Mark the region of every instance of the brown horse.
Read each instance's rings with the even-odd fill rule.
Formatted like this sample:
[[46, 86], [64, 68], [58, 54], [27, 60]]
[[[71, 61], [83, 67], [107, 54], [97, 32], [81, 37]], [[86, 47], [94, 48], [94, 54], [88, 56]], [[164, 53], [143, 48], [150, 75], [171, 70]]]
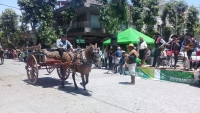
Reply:
[[[76, 72], [80, 73], [81, 75], [82, 81], [81, 85], [84, 87], [84, 91], [86, 91], [86, 87], [85, 89], [86, 84], [90, 81], [88, 80], [89, 78], [89, 74], [91, 71], [91, 65], [97, 62], [98, 60], [98, 58], [99, 52], [97, 48], [97, 44], [94, 45], [90, 44], [91, 45], [84, 50], [81, 49], [77, 51], [77, 53], [69, 55], [71, 54], [69, 53], [64, 53], [62, 58], [62, 62], [72, 62], [72, 64], [68, 66], [61, 66], [61, 72], [63, 77], [63, 74], [66, 74], [66, 71], [69, 67], [72, 71], [72, 77], [74, 82], [75, 88], [76, 89], [78, 89], [75, 79], [75, 76]], [[62, 86], [64, 86], [64, 81], [62, 81]]]

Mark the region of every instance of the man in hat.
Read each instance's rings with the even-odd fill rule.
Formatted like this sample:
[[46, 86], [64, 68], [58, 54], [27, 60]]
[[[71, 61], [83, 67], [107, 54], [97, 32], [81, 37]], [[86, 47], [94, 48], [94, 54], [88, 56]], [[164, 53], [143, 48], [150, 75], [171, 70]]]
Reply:
[[135, 70], [136, 66], [137, 62], [136, 64], [136, 59], [139, 55], [139, 53], [135, 50], [134, 49], [134, 45], [133, 44], [129, 44], [128, 49], [130, 51], [129, 54], [124, 55], [128, 58], [126, 58], [126, 62], [128, 65], [129, 73], [131, 76], [131, 84], [135, 84]]
[[73, 47], [71, 43], [67, 40], [67, 36], [63, 34], [62, 36], [61, 34], [61, 38], [57, 40], [56, 45], [58, 50], [61, 57], [63, 56], [63, 52], [65, 52], [70, 49], [73, 49]]
[[174, 68], [176, 68], [176, 65], [178, 61], [178, 56], [180, 48], [180, 47], [177, 37], [178, 39], [178, 36], [174, 34], [174, 35], [171, 36], [171, 40], [166, 44], [168, 48], [168, 49], [167, 53], [170, 53], [166, 55], [170, 56], [168, 57], [172, 57], [172, 53], [174, 53], [174, 62], [175, 60], [174, 64]]
[[155, 50], [154, 53], [154, 58], [152, 67], [155, 67], [158, 56], [160, 56], [161, 52], [161, 49], [165, 46], [166, 42], [162, 39], [159, 33], [155, 33], [155, 35], [154, 40], [155, 38], [154, 45]]
[[[188, 60], [191, 60], [192, 52], [194, 52], [195, 49], [197, 45], [197, 42], [195, 38], [191, 38], [193, 37], [190, 33], [186, 33], [186, 39], [183, 41], [182, 46], [183, 47], [186, 52], [187, 50], [187, 54]], [[192, 69], [192, 62], [190, 62], [190, 69]]]

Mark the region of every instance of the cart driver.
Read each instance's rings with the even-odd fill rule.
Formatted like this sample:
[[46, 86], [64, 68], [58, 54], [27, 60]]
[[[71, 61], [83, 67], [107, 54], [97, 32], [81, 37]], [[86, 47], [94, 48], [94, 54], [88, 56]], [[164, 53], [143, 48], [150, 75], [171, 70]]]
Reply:
[[56, 44], [57, 48], [57, 50], [58, 50], [61, 57], [63, 56], [63, 52], [65, 52], [70, 49], [74, 50], [73, 49], [73, 47], [71, 43], [67, 40], [67, 36], [63, 34], [62, 36], [61, 34], [61, 38], [57, 40]]

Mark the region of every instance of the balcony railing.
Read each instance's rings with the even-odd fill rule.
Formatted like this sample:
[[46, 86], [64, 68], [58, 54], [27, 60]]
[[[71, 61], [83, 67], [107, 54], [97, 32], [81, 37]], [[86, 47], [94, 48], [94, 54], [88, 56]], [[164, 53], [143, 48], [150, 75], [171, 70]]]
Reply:
[[[105, 27], [103, 25], [99, 26], [93, 25], [91, 25], [90, 21], [81, 21], [79, 22], [73, 22], [71, 28], [69, 29], [83, 28], [87, 27], [90, 28], [98, 29], [102, 29]], [[62, 28], [68, 28], [69, 26], [69, 24], [64, 24], [66, 25], [61, 25]]]
[[86, 0], [87, 3], [92, 4], [101, 5], [102, 3], [101, 4], [100, 0]]
[[[78, 22], [73, 22], [71, 28], [72, 29], [79, 28], [90, 27], [90, 25], [89, 21], [82, 21]], [[63, 28], [68, 28], [69, 26], [69, 24], [65, 24], [65, 25], [60, 26]]]
[[77, 28], [90, 27], [89, 21], [79, 21], [81, 22], [76, 22], [72, 24], [72, 28]]

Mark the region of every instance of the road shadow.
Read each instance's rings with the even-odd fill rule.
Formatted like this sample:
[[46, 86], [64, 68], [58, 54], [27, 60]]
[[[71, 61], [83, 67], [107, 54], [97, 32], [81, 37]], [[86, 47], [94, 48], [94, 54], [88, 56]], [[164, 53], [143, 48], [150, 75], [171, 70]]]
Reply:
[[[61, 81], [59, 79], [48, 77], [44, 77], [42, 78], [38, 78], [38, 80], [36, 84], [34, 85], [36, 86], [40, 86], [44, 88], [49, 88], [57, 86], [60, 86], [61, 85]], [[28, 79], [24, 79], [26, 80], [22, 80], [28, 84], [30, 84]], [[65, 85], [70, 85], [73, 83], [69, 83], [68, 81], [65, 81]]]
[[131, 85], [130, 82], [119, 82], [119, 84], [126, 85]]
[[[92, 92], [90, 91], [84, 91], [81, 87], [80, 89], [80, 86], [78, 90], [75, 90], [75, 88], [73, 84], [74, 83], [70, 83], [67, 81], [66, 80], [64, 84], [66, 85], [63, 87], [61, 85], [61, 80], [59, 79], [48, 77], [44, 77], [42, 78], [38, 78], [38, 80], [36, 84], [33, 86], [37, 86], [45, 88], [53, 88], [58, 89], [58, 90], [63, 91], [70, 94], [75, 95], [80, 94], [86, 96], [90, 96], [92, 95], [88, 92]], [[32, 85], [30, 84], [28, 79], [24, 79], [26, 80], [22, 80], [26, 83], [28, 84], [26, 85]], [[55, 88], [55, 86], [58, 86], [58, 88], [57, 87]]]
[[200, 88], [200, 84], [199, 83], [197, 84], [188, 84], [191, 86], [198, 88]]
[[17, 60], [13, 60], [13, 62], [18, 62], [25, 63], [23, 61]]
[[93, 92], [88, 90], [86, 91], [84, 91], [82, 87], [81, 89], [79, 86], [78, 90], [76, 89], [75, 89], [74, 85], [68, 85], [70, 86], [66, 85], [65, 84], [64, 88], [61, 86], [57, 89], [73, 95], [76, 96], [77, 94], [85, 96], [92, 96], [90, 92]]

